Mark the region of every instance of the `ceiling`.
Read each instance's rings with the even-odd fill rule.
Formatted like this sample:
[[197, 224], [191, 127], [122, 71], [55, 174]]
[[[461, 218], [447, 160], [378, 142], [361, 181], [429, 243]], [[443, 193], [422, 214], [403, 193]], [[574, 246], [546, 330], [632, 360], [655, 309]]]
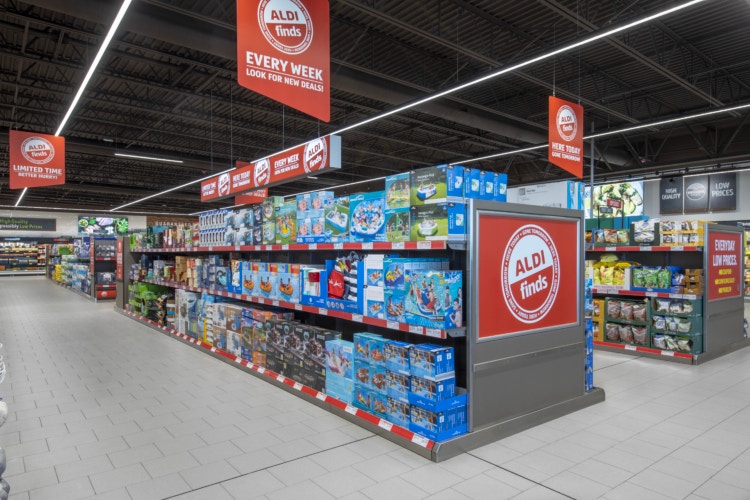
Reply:
[[[321, 122], [239, 86], [236, 82], [236, 9], [234, 0], [135, 0], [65, 129], [67, 184], [60, 186], [30, 189], [19, 206], [104, 211], [232, 167], [236, 160], [251, 161], [499, 69], [548, 52], [583, 38], [684, 2], [662, 0], [511, 0], [331, 0], [331, 122]], [[269, 194], [281, 196], [316, 188], [328, 188], [436, 164], [462, 161], [546, 142], [547, 98], [552, 93], [585, 106], [585, 130], [608, 131], [750, 102], [750, 4], [745, 0], [708, 0], [690, 8], [344, 133], [342, 170], [272, 188]], [[8, 128], [54, 134], [121, 4], [115, 0], [40, 0], [32, 2], [0, 0], [0, 209], [14, 206], [21, 191], [8, 189]], [[604, 179], [657, 171], [675, 171], [709, 165], [728, 168], [750, 157], [750, 109], [745, 109], [596, 139], [594, 177]], [[508, 173], [510, 185], [566, 179], [570, 175], [547, 162], [545, 149], [473, 163], [478, 168]], [[198, 183], [130, 206], [124, 211], [184, 214], [224, 206], [227, 201], [201, 205]], [[115, 151], [163, 156], [184, 160], [178, 165], [114, 157]], [[369, 188], [362, 183], [348, 189], [357, 191]]]

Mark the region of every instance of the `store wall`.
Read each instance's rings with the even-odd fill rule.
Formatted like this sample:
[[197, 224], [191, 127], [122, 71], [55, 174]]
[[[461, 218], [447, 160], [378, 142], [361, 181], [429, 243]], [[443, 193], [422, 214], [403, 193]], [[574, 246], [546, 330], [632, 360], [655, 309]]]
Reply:
[[[41, 237], [74, 236], [78, 236], [78, 213], [45, 212], [37, 211], [11, 210], [0, 210], [0, 217], [33, 218], [52, 219], [56, 219], [56, 231], [43, 231], [39, 232], [29, 231], [0, 230], [0, 237]], [[133, 215], [118, 214], [118, 216], [127, 216], [129, 224], [130, 230], [133, 231], [146, 228], [146, 217]], [[79, 214], [82, 215], [99, 215], [95, 213]]]
[[661, 215], [659, 212], [660, 206], [659, 191], [660, 181], [650, 181], [644, 183], [644, 212], [648, 217], [659, 218], [669, 220], [679, 220], [694, 219], [718, 222], [725, 221], [750, 220], [750, 171], [737, 172], [738, 183], [737, 204], [737, 210], [733, 211], [707, 212], [702, 213], [678, 214], [669, 214]]

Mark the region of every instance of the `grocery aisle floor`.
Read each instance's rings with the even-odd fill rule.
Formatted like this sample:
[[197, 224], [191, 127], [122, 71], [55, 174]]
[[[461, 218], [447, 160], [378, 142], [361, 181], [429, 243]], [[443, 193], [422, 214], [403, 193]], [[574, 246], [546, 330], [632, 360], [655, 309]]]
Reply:
[[5, 477], [11, 486], [11, 498], [19, 500], [128, 499], [353, 499], [552, 499], [556, 498], [657, 499], [750, 499], [750, 347], [697, 367], [608, 353], [595, 353], [596, 384], [606, 390], [607, 401], [437, 465], [238, 369], [114, 312], [112, 302], [93, 303], [40, 277], [0, 278], [0, 338], [9, 374], [0, 389], [11, 410], [6, 424], [0, 428], [0, 443], [9, 457]]

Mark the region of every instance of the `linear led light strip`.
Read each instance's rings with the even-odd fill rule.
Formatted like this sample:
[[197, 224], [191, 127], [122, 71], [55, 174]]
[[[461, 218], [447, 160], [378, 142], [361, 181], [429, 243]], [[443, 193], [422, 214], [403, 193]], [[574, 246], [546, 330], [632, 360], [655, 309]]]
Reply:
[[[81, 97], [101, 60], [109, 45], [115, 33], [133, 0], [124, 0], [109, 30], [101, 46], [77, 92], [57, 130], [54, 135], [59, 136], [67, 122], [71, 116]], [[15, 205], [17, 208], [26, 193], [28, 188], [24, 188]]]
[[[387, 117], [454, 93], [502, 75], [509, 73], [589, 44], [599, 40], [630, 29], [639, 25], [661, 18], [708, 0], [692, 0], [685, 3], [612, 29], [587, 37], [579, 41], [541, 55], [501, 69], [465, 83], [430, 95], [422, 99], [401, 106], [330, 133], [330, 135], [338, 135]], [[124, 207], [175, 190], [171, 189], [133, 202], [111, 210], [114, 211]], [[184, 187], [206, 179], [200, 179], [180, 187]], [[532, 149], [538, 149], [542, 146], [537, 146]]]
[[180, 164], [184, 163], [183, 160], [172, 159], [159, 157], [148, 156], [116, 152], [113, 156], [137, 159], [165, 162]]

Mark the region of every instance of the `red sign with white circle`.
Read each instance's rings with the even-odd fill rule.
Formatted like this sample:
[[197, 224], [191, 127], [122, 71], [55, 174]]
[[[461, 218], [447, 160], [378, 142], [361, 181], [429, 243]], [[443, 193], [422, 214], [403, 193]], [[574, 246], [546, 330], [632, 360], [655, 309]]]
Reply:
[[550, 95], [549, 101], [548, 134], [549, 138], [548, 149], [548, 161], [553, 164], [573, 174], [580, 179], [583, 175], [583, 124], [584, 110], [582, 106]]
[[481, 271], [478, 286], [479, 293], [478, 302], [479, 314], [478, 339], [483, 340], [505, 335], [527, 333], [575, 324], [579, 321], [580, 299], [580, 227], [577, 219], [566, 219], [480, 214], [478, 227], [479, 233], [478, 267]]
[[9, 130], [9, 157], [10, 163], [9, 188], [14, 189], [20, 189], [28, 187], [36, 187], [65, 184], [65, 137], [11, 130]]

